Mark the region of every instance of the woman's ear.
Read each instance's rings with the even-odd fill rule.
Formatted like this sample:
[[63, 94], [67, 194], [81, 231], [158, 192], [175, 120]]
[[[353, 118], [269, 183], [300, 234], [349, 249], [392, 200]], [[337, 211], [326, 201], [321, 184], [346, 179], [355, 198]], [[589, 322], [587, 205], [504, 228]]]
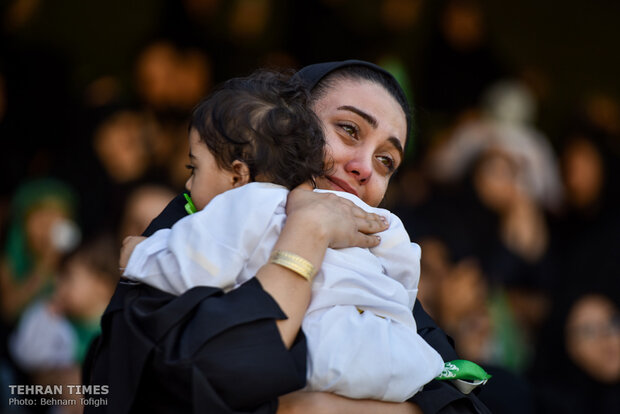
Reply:
[[231, 166], [231, 170], [232, 174], [231, 177], [232, 183], [232, 187], [235, 188], [242, 186], [250, 182], [250, 173], [248, 165], [244, 162], [239, 160], [234, 160]]

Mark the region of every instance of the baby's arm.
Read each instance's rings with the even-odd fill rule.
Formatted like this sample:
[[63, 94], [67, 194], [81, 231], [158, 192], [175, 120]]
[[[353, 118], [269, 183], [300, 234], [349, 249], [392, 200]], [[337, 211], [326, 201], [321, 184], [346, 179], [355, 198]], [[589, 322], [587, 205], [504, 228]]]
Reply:
[[210, 286], [230, 290], [245, 280], [237, 280], [249, 257], [261, 240], [264, 233], [275, 225], [273, 220], [274, 212], [286, 199], [286, 190], [280, 189], [257, 190], [250, 185], [221, 194], [212, 200], [203, 210], [179, 220], [171, 229], [160, 230], [136, 246], [130, 258], [124, 275], [133, 280], [137, 280], [173, 294], [180, 294], [196, 286]]

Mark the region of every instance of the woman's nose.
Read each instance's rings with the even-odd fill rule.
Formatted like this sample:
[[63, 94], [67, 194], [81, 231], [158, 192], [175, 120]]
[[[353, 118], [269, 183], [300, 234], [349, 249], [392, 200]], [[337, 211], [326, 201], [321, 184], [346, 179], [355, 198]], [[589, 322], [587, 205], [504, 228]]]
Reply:
[[354, 176], [360, 185], [365, 184], [368, 182], [372, 174], [372, 168], [369, 162], [365, 162], [357, 160], [353, 160], [346, 164], [345, 169], [346, 172]]

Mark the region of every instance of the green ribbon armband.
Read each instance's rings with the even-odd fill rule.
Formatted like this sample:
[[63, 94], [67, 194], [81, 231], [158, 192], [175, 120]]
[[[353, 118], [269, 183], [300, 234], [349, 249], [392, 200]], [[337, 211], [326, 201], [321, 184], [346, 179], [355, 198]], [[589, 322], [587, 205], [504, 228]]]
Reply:
[[197, 210], [189, 194], [185, 193], [183, 194], [187, 202], [184, 207], [185, 207], [186, 212], [190, 215], [197, 212]]
[[435, 379], [440, 380], [450, 380], [459, 390], [465, 394], [469, 394], [472, 390], [481, 385], [484, 385], [492, 376], [487, 373], [483, 368], [473, 362], [465, 360], [455, 360], [451, 361], [445, 362], [443, 372]]

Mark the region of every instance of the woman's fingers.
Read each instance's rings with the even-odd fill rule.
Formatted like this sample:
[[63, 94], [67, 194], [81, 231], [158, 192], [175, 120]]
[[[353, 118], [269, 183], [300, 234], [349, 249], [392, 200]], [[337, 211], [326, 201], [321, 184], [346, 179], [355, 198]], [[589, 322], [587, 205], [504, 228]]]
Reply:
[[381, 241], [374, 234], [387, 229], [388, 223], [382, 216], [367, 212], [349, 200], [331, 193], [318, 193], [306, 190], [301, 186], [289, 193], [287, 204], [287, 212], [289, 216], [296, 215], [304, 220], [315, 224], [325, 236], [329, 246], [333, 248], [358, 247], [374, 247]]
[[342, 203], [348, 206], [357, 226], [357, 230], [362, 233], [369, 234], [380, 232], [384, 230], [389, 226], [386, 218], [380, 215], [368, 212], [359, 207], [349, 200], [345, 199], [339, 197]]
[[[368, 235], [358, 232], [358, 234], [354, 236], [350, 243], [351, 246], [345, 246], [348, 247], [355, 247], [370, 248], [379, 245], [380, 241], [380, 237], [375, 235]], [[333, 248], [337, 248], [342, 246], [333, 246]]]
[[377, 246], [380, 242], [380, 237], [373, 234], [387, 229], [388, 225], [387, 220], [382, 216], [372, 213], [367, 212], [349, 200], [336, 196], [342, 207], [342, 216], [339, 223], [342, 228], [344, 238], [336, 237], [330, 245], [331, 248], [352, 247], [362, 247], [367, 248]]
[[388, 226], [387, 220], [382, 216], [375, 214], [370, 213], [366, 213], [366, 215], [359, 217], [355, 217], [356, 223], [359, 231], [368, 234], [377, 233], [385, 230]]

